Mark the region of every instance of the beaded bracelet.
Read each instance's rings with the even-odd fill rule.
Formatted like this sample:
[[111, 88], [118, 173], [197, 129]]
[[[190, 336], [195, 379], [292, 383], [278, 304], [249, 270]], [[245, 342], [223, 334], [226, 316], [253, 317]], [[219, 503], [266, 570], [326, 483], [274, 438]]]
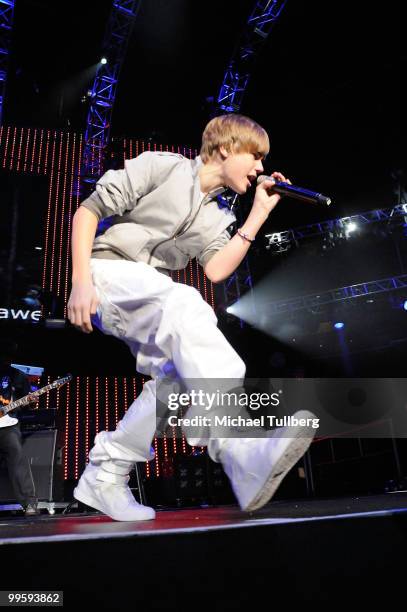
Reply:
[[237, 232], [239, 235], [240, 236], [251, 243], [254, 242], [254, 239], [252, 239], [245, 233], [240, 230], [242, 229], [238, 229]]

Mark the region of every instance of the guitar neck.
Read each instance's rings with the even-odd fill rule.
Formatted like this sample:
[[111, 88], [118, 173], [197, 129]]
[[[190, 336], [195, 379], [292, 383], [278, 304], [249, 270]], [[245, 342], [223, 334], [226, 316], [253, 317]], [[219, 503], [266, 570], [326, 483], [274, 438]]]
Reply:
[[6, 405], [0, 407], [0, 417], [4, 416], [11, 411], [17, 408], [22, 406], [27, 405], [33, 401], [38, 397], [43, 394], [53, 389], [61, 386], [71, 380], [72, 376], [70, 375], [65, 377], [57, 380], [41, 388], [36, 391], [25, 396]]

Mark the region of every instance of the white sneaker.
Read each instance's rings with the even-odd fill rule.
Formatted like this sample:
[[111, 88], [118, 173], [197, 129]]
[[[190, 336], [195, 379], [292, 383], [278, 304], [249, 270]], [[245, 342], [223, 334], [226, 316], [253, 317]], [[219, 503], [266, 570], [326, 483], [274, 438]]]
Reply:
[[155, 512], [153, 508], [139, 504], [135, 499], [128, 485], [129, 476], [109, 474], [115, 482], [107, 482], [97, 477], [101, 472], [100, 466], [96, 466], [89, 463], [82, 475], [73, 493], [74, 497], [79, 501], [102, 512], [117, 521], [140, 521], [151, 520], [155, 518]]
[[[218, 453], [218, 458], [230, 480], [234, 492], [242, 510], [249, 512], [259, 509], [269, 501], [276, 491], [283, 479], [309, 448], [316, 430], [309, 427], [280, 427], [266, 434], [268, 438], [258, 438], [224, 439]], [[316, 418], [310, 411], [298, 411], [294, 416], [299, 419]]]

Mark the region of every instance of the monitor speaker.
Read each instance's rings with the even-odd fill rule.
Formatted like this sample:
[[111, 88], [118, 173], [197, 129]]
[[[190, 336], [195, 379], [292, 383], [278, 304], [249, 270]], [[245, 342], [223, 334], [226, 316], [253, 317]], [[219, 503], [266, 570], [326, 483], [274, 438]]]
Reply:
[[[23, 433], [23, 447], [24, 453], [28, 460], [30, 465], [35, 485], [36, 494], [39, 501], [62, 501], [64, 496], [63, 493], [64, 488], [63, 473], [63, 446], [60, 433], [55, 429], [49, 429]], [[0, 502], [11, 501], [15, 498], [8, 476], [6, 463], [4, 457], [0, 462]]]

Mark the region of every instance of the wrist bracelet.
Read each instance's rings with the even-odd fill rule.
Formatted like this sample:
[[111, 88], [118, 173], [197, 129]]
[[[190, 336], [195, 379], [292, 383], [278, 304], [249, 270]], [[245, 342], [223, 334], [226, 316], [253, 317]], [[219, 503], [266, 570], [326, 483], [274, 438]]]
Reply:
[[238, 229], [237, 232], [239, 235], [240, 236], [246, 240], [251, 243], [254, 242], [254, 239], [250, 238], [247, 234], [241, 231], [241, 229]]

